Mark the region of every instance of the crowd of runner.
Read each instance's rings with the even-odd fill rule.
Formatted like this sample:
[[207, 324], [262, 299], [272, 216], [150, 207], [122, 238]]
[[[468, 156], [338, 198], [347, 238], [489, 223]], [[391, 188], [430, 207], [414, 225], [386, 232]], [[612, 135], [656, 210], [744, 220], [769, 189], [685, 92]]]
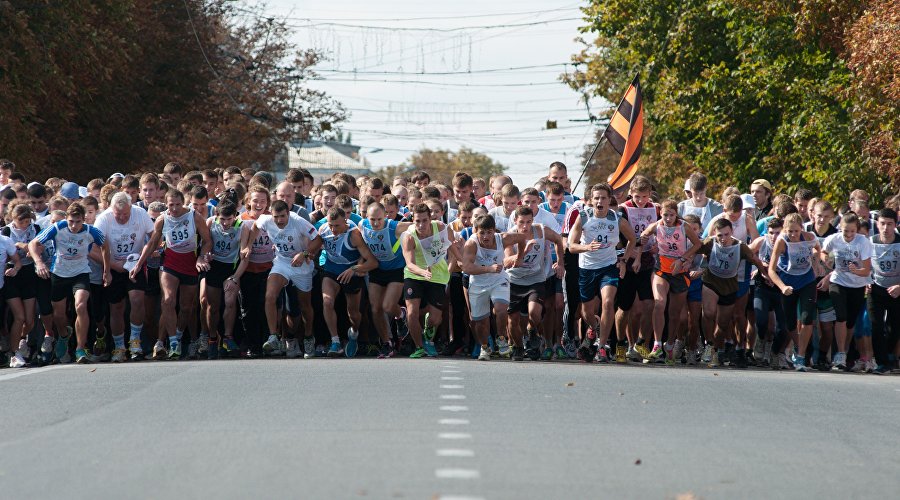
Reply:
[[686, 180], [682, 199], [660, 199], [649, 179], [637, 175], [622, 193], [601, 182], [575, 197], [565, 165], [556, 161], [534, 186], [518, 186], [505, 174], [481, 180], [461, 171], [446, 185], [434, 182], [425, 171], [389, 180], [338, 173], [318, 185], [308, 171], [291, 168], [280, 183], [270, 172], [235, 167], [188, 172], [178, 163], [168, 163], [161, 172], [96, 179], [83, 186], [57, 178], [31, 183], [7, 160], [0, 160], [0, 257], [3, 261], [0, 347], [14, 368], [55, 363], [278, 356], [290, 358], [471, 356], [486, 361], [493, 358], [719, 366], [888, 373], [898, 369], [900, 317], [900, 237], [897, 231], [899, 196], [891, 197], [879, 211], [870, 210], [868, 193], [854, 189], [845, 200], [827, 200], [806, 189], [780, 195], [765, 178], [752, 182], [747, 193], [730, 186], [716, 200], [707, 196], [707, 177], [696, 172]]

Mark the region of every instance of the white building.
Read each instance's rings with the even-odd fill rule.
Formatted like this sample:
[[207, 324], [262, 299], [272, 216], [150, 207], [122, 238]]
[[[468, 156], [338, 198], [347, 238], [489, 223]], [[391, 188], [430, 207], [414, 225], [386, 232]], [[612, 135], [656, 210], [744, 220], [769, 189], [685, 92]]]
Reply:
[[355, 177], [370, 174], [369, 166], [359, 153], [360, 147], [349, 144], [331, 141], [311, 141], [293, 142], [287, 146], [287, 168], [304, 168], [312, 174], [317, 183], [329, 178], [336, 172], [345, 172]]

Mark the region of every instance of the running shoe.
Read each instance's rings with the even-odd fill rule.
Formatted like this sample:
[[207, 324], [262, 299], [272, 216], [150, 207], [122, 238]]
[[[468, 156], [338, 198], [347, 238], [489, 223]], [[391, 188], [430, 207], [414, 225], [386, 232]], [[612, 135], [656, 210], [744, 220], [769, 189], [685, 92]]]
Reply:
[[328, 351], [327, 356], [331, 358], [335, 358], [340, 356], [344, 354], [344, 350], [341, 345], [339, 341], [335, 342], [332, 342]]
[[397, 331], [397, 335], [399, 341], [403, 339], [409, 334], [407, 313], [405, 307], [401, 307], [401, 317], [396, 319]]
[[428, 357], [437, 357], [437, 351], [433, 341], [424, 340], [423, 343], [423, 347]]
[[206, 332], [201, 332], [198, 339], [198, 349], [197, 351], [199, 356], [202, 357], [207, 353], [209, 346], [209, 334]]
[[567, 358], [565, 359], [575, 359], [577, 355], [577, 349], [578, 349], [577, 345], [574, 341], [570, 340], [564, 344], [565, 351]]
[[720, 366], [718, 352], [714, 350], [711, 357], [709, 362], [708, 365], [709, 368], [716, 368]]
[[179, 341], [173, 341], [175, 342], [170, 342], [169, 346], [169, 350], [168, 359], [175, 361], [180, 360], [182, 353], [182, 343]]
[[748, 365], [746, 358], [745, 350], [735, 351], [733, 364], [732, 365], [739, 369], [747, 369]]
[[883, 375], [888, 374], [891, 372], [890, 368], [886, 365], [876, 365], [876, 366], [872, 371], [871, 373], [878, 375]]
[[56, 342], [55, 347], [55, 355], [57, 359], [61, 363], [65, 364], [71, 362], [71, 357], [69, 353], [69, 337], [59, 337]]
[[846, 353], [840, 352], [834, 354], [832, 364], [832, 371], [844, 371], [847, 369], [846, 362]]
[[20, 340], [18, 348], [15, 354], [22, 357], [24, 359], [28, 359], [31, 354], [31, 350], [25, 338]]
[[347, 334], [348, 340], [345, 348], [344, 353], [348, 358], [352, 358], [356, 356], [358, 349], [358, 344], [357, 340], [359, 335], [358, 331], [357, 331], [351, 327], [348, 329]]
[[714, 352], [714, 348], [712, 344], [707, 344], [704, 349], [701, 359], [702, 364], [703, 363], [709, 363], [712, 357], [712, 353]]
[[316, 356], [315, 351], [315, 339], [313, 336], [303, 337], [303, 347], [304, 359], [310, 359]]
[[593, 352], [591, 346], [592, 342], [586, 335], [577, 351], [577, 358], [586, 363], [590, 363], [593, 357]]
[[864, 372], [866, 368], [866, 361], [860, 358], [856, 360], [856, 361], [850, 369], [849, 371], [852, 372], [857, 373]]
[[804, 372], [809, 371], [805, 364], [805, 357], [800, 356], [796, 356], [793, 364], [794, 370], [800, 372]]
[[553, 351], [550, 347], [546, 347], [543, 351], [541, 355], [541, 360], [544, 361], [548, 361], [552, 360], [553, 355]]
[[40, 352], [45, 355], [49, 355], [52, 354], [54, 350], [54, 346], [53, 337], [49, 336], [44, 336], [40, 350]]
[[380, 353], [380, 345], [373, 343], [367, 345], [365, 352], [366, 357], [377, 357]]
[[111, 361], [114, 363], [121, 363], [126, 361], [126, 353], [125, 349], [117, 349], [112, 350]]
[[298, 340], [296, 338], [292, 339], [286, 339], [286, 358], [291, 359], [298, 358], [301, 354]]
[[567, 352], [564, 346], [560, 345], [556, 345], [554, 349], [555, 351], [555, 355], [557, 360], [564, 360], [569, 359], [568, 353]]
[[325, 357], [329, 354], [324, 345], [320, 344], [317, 345], [316, 345], [314, 353], [315, 353], [315, 357]]
[[408, 357], [415, 359], [422, 358], [427, 356], [427, 354], [424, 348], [420, 347], [419, 347]]
[[646, 362], [651, 363], [660, 363], [665, 362], [665, 355], [663, 347], [660, 345], [654, 345], [653, 349], [650, 351], [645, 359]]
[[393, 346], [390, 342], [385, 342], [387, 343], [382, 343], [380, 350], [379, 349], [378, 359], [385, 359], [392, 358], [395, 354]]
[[9, 368], [23, 368], [26, 366], [26, 362], [24, 358], [20, 355], [21, 354], [17, 352], [11, 356], [10, 355], [9, 362]]
[[778, 353], [777, 358], [777, 364], [773, 365], [773, 369], [780, 370], [788, 370], [793, 368], [793, 365], [788, 360], [786, 355], [782, 352], [783, 353]]
[[224, 355], [230, 357], [238, 357], [240, 349], [238, 345], [234, 339], [230, 337], [225, 337], [222, 341], [222, 347], [224, 351]]
[[615, 363], [627, 363], [627, 347], [621, 344], [617, 344], [615, 351]]
[[143, 359], [144, 356], [140, 339], [134, 338], [129, 341], [130, 360], [137, 361]]
[[511, 348], [506, 338], [498, 335], [497, 340], [497, 346], [500, 357], [509, 358], [511, 354]]
[[78, 364], [87, 364], [91, 362], [87, 352], [85, 349], [76, 349], [75, 354], [75, 362]]
[[511, 358], [515, 361], [520, 361], [524, 360], [525, 353], [525, 349], [520, 346], [513, 346], [511, 349]]
[[650, 359], [649, 358], [651, 351], [646, 348], [643, 344], [635, 344], [634, 349], [640, 356], [642, 360]]
[[153, 348], [152, 359], [157, 360], [165, 360], [168, 356], [168, 352], [165, 347], [164, 343], [161, 341], [157, 341]]
[[276, 334], [270, 334], [267, 340], [263, 345], [263, 350], [267, 353], [271, 353], [280, 347], [280, 342]]
[[608, 347], [604, 346], [599, 348], [593, 360], [600, 363], [608, 363], [609, 361], [608, 351]]
[[189, 342], [188, 349], [188, 358], [192, 360], [199, 359], [199, 340], [193, 340]]
[[696, 366], [698, 363], [698, 353], [692, 349], [688, 349], [685, 354], [685, 360], [687, 365], [692, 366]]
[[720, 364], [723, 366], [730, 366], [734, 365], [735, 348], [734, 344], [726, 343], [725, 348], [724, 355], [720, 355], [719, 358]]
[[483, 345], [480, 348], [480, 353], [477, 359], [481, 361], [490, 361], [491, 357], [491, 353], [490, 348], [486, 349]]
[[865, 372], [868, 373], [874, 373], [874, 372], [878, 367], [878, 365], [874, 358], [870, 358], [866, 363]]
[[208, 344], [207, 355], [207, 360], [214, 360], [218, 359], [219, 355], [219, 345], [217, 341], [212, 343]]
[[763, 359], [764, 355], [765, 346], [766, 342], [758, 337], [755, 343], [754, 342], [754, 347], [752, 353], [754, 360], [758, 361]]
[[635, 346], [629, 346], [629, 347], [626, 353], [626, 359], [632, 361], [638, 362], [642, 362], [643, 358], [639, 352], [635, 348]]
[[446, 345], [442, 351], [441, 349], [440, 355], [446, 357], [450, 357], [455, 356], [458, 352], [463, 346], [462, 341], [455, 337], [451, 342]]
[[671, 356], [672, 360], [672, 364], [680, 364], [684, 353], [684, 343], [680, 340], [676, 340], [673, 346]]
[[90, 354], [92, 355], [90, 359], [92, 361], [103, 361], [106, 354], [106, 345], [105, 340], [106, 334], [98, 331], [96, 337], [95, 341], [92, 347]]
[[10, 350], [9, 337], [7, 336], [0, 336], [0, 352], [6, 352]]

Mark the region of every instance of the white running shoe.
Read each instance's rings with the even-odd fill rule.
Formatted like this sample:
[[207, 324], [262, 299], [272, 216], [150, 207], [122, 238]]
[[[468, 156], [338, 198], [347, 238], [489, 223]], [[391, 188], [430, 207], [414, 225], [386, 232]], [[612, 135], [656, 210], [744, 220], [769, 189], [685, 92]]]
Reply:
[[865, 370], [866, 373], [872, 373], [877, 369], [878, 365], [875, 359], [874, 358], [870, 358], [866, 363]]
[[777, 354], [777, 361], [773, 368], [783, 370], [789, 370], [793, 369], [793, 363], [789, 362], [785, 353], [782, 352]]
[[276, 350], [280, 347], [280, 343], [278, 338], [275, 334], [270, 334], [267, 341], [263, 345], [263, 349], [267, 352], [271, 353]]
[[698, 353], [692, 349], [686, 351], [685, 357], [686, 359], [686, 364], [690, 366], [694, 366], [698, 364]]
[[481, 347], [480, 353], [478, 357], [478, 360], [483, 361], [490, 361], [491, 357], [491, 354], [490, 349], [486, 349], [483, 347]]
[[707, 344], [704, 349], [701, 359], [702, 363], [710, 363], [712, 359], [712, 354], [715, 352], [713, 347], [711, 344]]
[[40, 350], [42, 354], [48, 355], [54, 353], [54, 338], [46, 335], [43, 339], [42, 344]]
[[299, 357], [301, 353], [299, 343], [296, 339], [286, 339], [286, 357], [292, 359]]
[[643, 357], [635, 350], [633, 345], [630, 345], [626, 353], [626, 359], [636, 362], [643, 362]]
[[24, 360], [30, 357], [31, 352], [26, 339], [24, 338], [20, 340], [18, 348], [15, 355], [21, 356]]
[[315, 337], [304, 337], [303, 342], [303, 353], [304, 359], [310, 359], [315, 357]]
[[866, 363], [865, 361], [861, 359], [857, 359], [853, 366], [851, 367], [850, 371], [855, 373], [864, 372], [866, 368]]
[[762, 360], [764, 357], [764, 350], [766, 342], [759, 338], [758, 337], [754, 345], [753, 352], [753, 356], [755, 360]]
[[498, 351], [501, 357], [509, 358], [511, 354], [511, 348], [506, 338], [504, 337], [497, 337], [497, 343]]
[[112, 352], [111, 361], [114, 363], [121, 363], [126, 361], [126, 353], [125, 349], [114, 349]]
[[132, 355], [139, 355], [143, 354], [142, 345], [140, 339], [134, 338], [129, 341], [129, 349]]
[[844, 371], [846, 368], [846, 353], [838, 352], [833, 355], [832, 360], [832, 371]]
[[163, 342], [161, 341], [157, 341], [153, 349], [152, 358], [155, 360], [166, 360], [168, 357], [168, 352]]
[[9, 366], [11, 368], [23, 368], [26, 366], [26, 362], [24, 358], [17, 352], [12, 356], [10, 357]]

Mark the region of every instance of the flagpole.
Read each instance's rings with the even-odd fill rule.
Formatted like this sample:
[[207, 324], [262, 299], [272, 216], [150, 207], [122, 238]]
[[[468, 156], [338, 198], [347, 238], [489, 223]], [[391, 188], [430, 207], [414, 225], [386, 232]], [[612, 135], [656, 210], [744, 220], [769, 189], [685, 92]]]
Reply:
[[[581, 173], [578, 179], [571, 189], [572, 194], [576, 192], [576, 189], [584, 175], [588, 166], [596, 153], [606, 138], [606, 132], [611, 124], [612, 116], [604, 129], [604, 130], [594, 149], [582, 168]], [[628, 89], [627, 89], [619, 103], [613, 110], [618, 110], [627, 97]], [[629, 87], [630, 88], [637, 81], [639, 74], [636, 73]]]

